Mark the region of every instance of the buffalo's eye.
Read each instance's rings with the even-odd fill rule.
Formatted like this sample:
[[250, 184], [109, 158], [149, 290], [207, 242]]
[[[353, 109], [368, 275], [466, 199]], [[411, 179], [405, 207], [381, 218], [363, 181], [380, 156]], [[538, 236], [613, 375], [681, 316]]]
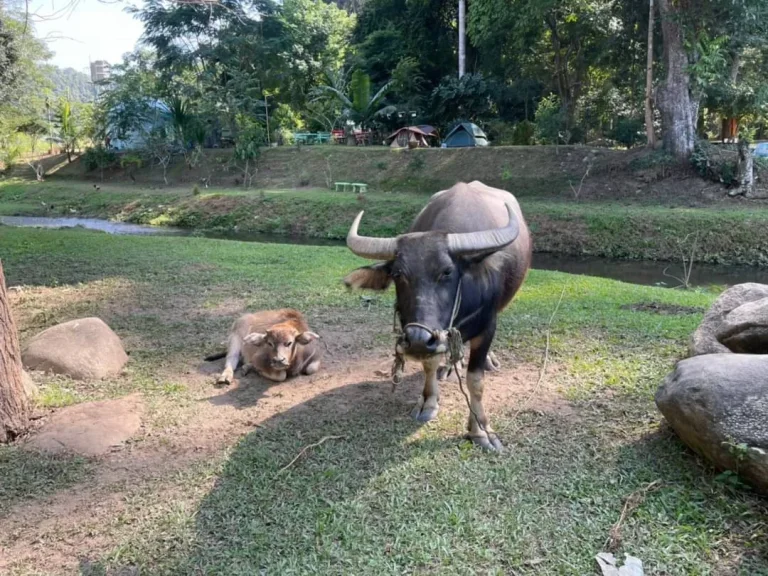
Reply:
[[293, 344], [293, 342], [291, 341], [287, 342], [285, 344], [286, 347], [291, 347]]
[[392, 270], [391, 277], [394, 279], [398, 279], [402, 277], [402, 273], [398, 270], [394, 270], [393, 272]]
[[445, 269], [441, 272], [440, 278], [442, 279], [446, 279], [451, 277], [453, 271], [453, 267], [449, 267]]
[[270, 341], [267, 342], [267, 343], [271, 348], [275, 348], [275, 346], [274, 342]]

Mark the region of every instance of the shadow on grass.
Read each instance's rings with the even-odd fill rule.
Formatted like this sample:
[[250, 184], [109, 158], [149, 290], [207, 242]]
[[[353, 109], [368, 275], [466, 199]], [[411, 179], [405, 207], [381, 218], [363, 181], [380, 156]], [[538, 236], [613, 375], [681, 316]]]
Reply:
[[[534, 411], [496, 413], [494, 419], [506, 432], [507, 453], [499, 456], [478, 451], [459, 439], [465, 412], [444, 413], [438, 422], [422, 427], [408, 418], [415, 382], [393, 393], [379, 382], [364, 381], [326, 392], [266, 421], [265, 426], [247, 435], [234, 447], [210, 491], [188, 517], [163, 521], [162, 532], [138, 535], [120, 547], [119, 553], [89, 564], [83, 574], [131, 574], [120, 570], [140, 570], [140, 574], [377, 574], [428, 573], [453, 574], [593, 574], [595, 553], [606, 549], [606, 542], [630, 495], [659, 479], [661, 488], [648, 493], [623, 521], [617, 558], [628, 552], [641, 558], [649, 574], [704, 574], [727, 565], [727, 574], [767, 574], [766, 544], [761, 541], [766, 519], [766, 504], [749, 492], [723, 484], [676, 440], [665, 433], [627, 436], [626, 442], [618, 432], [624, 424], [634, 425], [641, 416], [630, 409], [619, 422], [617, 407], [584, 406], [576, 416]], [[340, 436], [313, 447], [293, 463], [294, 456], [326, 436]]]
[[92, 470], [91, 462], [83, 457], [63, 455], [50, 455], [39, 452], [26, 450], [19, 446], [0, 447], [0, 519], [4, 516], [16, 505], [23, 502], [47, 497], [57, 491], [83, 481]]

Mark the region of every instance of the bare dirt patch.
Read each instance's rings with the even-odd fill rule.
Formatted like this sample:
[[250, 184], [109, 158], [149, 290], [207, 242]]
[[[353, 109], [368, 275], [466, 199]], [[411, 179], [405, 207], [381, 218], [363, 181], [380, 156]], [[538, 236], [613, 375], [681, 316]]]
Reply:
[[[220, 389], [213, 385], [214, 375], [221, 370], [221, 361], [201, 364], [182, 379], [193, 401], [189, 422], [179, 427], [145, 426], [139, 436], [97, 460], [94, 476], [84, 483], [62, 491], [47, 499], [19, 504], [0, 520], [0, 549], [0, 570], [21, 566], [44, 570], [76, 569], [81, 559], [105, 553], [118, 544], [120, 529], [113, 526], [136, 491], [149, 488], [155, 493], [165, 491], [169, 500], [194, 506], [210, 486], [185, 487], [172, 480], [185, 469], [223, 459], [230, 448], [246, 435], [266, 426], [281, 426], [281, 414], [291, 413], [291, 418], [321, 423], [374, 404], [406, 416], [423, 388], [419, 365], [408, 362], [404, 381], [394, 389], [388, 377], [380, 375], [390, 372], [391, 354], [381, 348], [351, 354], [352, 340], [362, 335], [349, 334], [345, 337], [325, 329], [322, 334], [330, 341], [323, 369], [315, 376], [298, 378], [279, 384], [270, 383], [256, 376], [240, 377], [231, 387]], [[485, 405], [492, 420], [501, 413], [530, 410], [568, 415], [571, 411], [569, 404], [544, 382], [537, 389], [538, 367], [526, 364], [515, 364], [510, 356], [504, 355], [502, 371], [487, 374]], [[466, 402], [459, 389], [456, 377], [452, 376], [441, 384], [441, 418], [449, 418], [453, 414], [467, 415]], [[464, 428], [454, 431], [458, 443]]]

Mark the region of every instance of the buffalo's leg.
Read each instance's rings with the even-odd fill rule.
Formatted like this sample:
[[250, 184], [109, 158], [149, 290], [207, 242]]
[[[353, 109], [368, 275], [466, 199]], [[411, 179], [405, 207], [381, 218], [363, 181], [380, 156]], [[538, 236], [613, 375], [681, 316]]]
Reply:
[[440, 357], [436, 356], [422, 361], [425, 379], [422, 395], [410, 415], [416, 420], [422, 422], [427, 422], [434, 419], [437, 416], [439, 408], [439, 390], [437, 374], [440, 364]]
[[[441, 361], [437, 371], [437, 377], [438, 381], [444, 381], [448, 377], [450, 372], [453, 367], [444, 361]], [[465, 365], [463, 359], [458, 363], [457, 371], [463, 369]]]
[[484, 369], [494, 332], [493, 327], [471, 342], [470, 356], [467, 374], [467, 385], [470, 402], [470, 413], [468, 419], [469, 438], [477, 445], [485, 449], [501, 451], [503, 447], [498, 437], [493, 431], [482, 402], [484, 389]]
[[321, 364], [320, 360], [316, 360], [311, 362], [304, 368], [302, 373], [305, 375], [312, 375], [316, 373], [320, 368]]
[[489, 351], [486, 357], [484, 369], [487, 371], [495, 372], [501, 369], [501, 363], [498, 359], [496, 355], [491, 351]]
[[225, 362], [225, 368], [217, 380], [217, 384], [231, 384], [234, 379], [234, 372], [236, 369], [239, 362], [242, 348], [242, 341], [240, 337], [235, 334], [232, 334], [229, 339], [228, 344], [227, 354]]

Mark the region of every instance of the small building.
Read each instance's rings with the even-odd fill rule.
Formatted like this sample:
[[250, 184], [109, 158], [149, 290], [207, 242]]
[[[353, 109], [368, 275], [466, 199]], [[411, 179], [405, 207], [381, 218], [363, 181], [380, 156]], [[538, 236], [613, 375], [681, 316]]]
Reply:
[[414, 126], [410, 126], [401, 128], [392, 134], [388, 136], [386, 140], [392, 148], [425, 148], [430, 146], [427, 139], [435, 135], [424, 131], [420, 127]]
[[446, 137], [441, 147], [447, 148], [458, 147], [479, 147], [490, 146], [486, 135], [475, 123], [459, 123]]
[[144, 147], [147, 135], [154, 130], [171, 127], [171, 111], [163, 101], [147, 99], [146, 106], [138, 125], [129, 130], [125, 130], [116, 124], [115, 119], [120, 113], [119, 105], [108, 114], [108, 121], [109, 147], [119, 151], [140, 149]]

